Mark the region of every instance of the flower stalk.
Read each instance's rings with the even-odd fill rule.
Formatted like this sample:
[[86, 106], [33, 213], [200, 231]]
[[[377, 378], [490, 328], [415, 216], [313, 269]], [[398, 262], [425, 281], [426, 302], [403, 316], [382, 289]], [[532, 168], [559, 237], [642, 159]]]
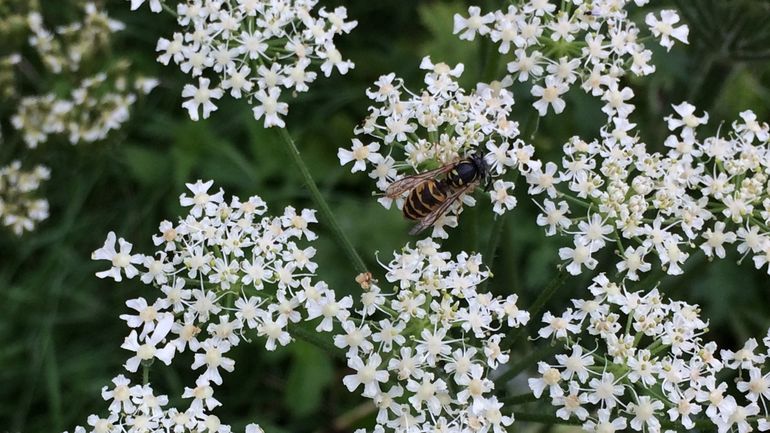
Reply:
[[279, 128], [279, 135], [286, 145], [295, 164], [299, 169], [315, 203], [329, 227], [348, 256], [357, 271], [362, 273], [367, 272], [367, 267], [347, 236], [340, 226], [337, 220], [320, 191], [304, 161], [293, 139], [289, 133], [285, 128]]

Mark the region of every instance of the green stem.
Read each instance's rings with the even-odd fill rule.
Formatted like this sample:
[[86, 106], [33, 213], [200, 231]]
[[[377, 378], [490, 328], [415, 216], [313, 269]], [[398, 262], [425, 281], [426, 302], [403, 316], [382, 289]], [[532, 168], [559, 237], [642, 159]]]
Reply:
[[[547, 302], [564, 283], [566, 280], [568, 274], [564, 269], [560, 269], [558, 273], [540, 294], [533, 304], [528, 310], [530, 314], [530, 320], [533, 320], [543, 308]], [[509, 338], [504, 341], [504, 349], [510, 348], [524, 333], [526, 329], [525, 327], [521, 327]]]
[[312, 196], [313, 200], [329, 226], [357, 270], [362, 273], [367, 272], [367, 267], [340, 226], [318, 188], [302, 158], [300, 153], [293, 139], [285, 128], [278, 128], [281, 138], [285, 142], [296, 165], [299, 169]]
[[482, 44], [482, 66], [481, 80], [486, 83], [489, 83], [497, 78], [497, 72], [499, 68], [499, 63], [501, 56], [497, 51], [497, 47], [496, 44], [484, 37]]
[[498, 248], [508, 212], [503, 214], [498, 216], [494, 223], [490, 233], [490, 237], [488, 243], [488, 248], [483, 258], [491, 268]]
[[591, 208], [592, 204], [589, 202], [576, 197], [574, 197], [566, 193], [561, 193], [561, 191], [558, 195], [559, 198], [563, 198], [569, 201], [586, 208], [589, 209]]
[[329, 339], [323, 338], [322, 333], [319, 333], [309, 322], [301, 322], [291, 326], [289, 330], [290, 334], [325, 351], [333, 356], [341, 359], [345, 359], [344, 351], [333, 345]]
[[142, 368], [142, 381], [143, 385], [145, 385], [149, 384], [149, 380], [150, 364], [148, 363], [143, 363]]
[[163, 9], [164, 10], [168, 13], [174, 16], [174, 17], [178, 17], [177, 11], [172, 8], [168, 5], [167, 5], [165, 1], [161, 1], [161, 5]]

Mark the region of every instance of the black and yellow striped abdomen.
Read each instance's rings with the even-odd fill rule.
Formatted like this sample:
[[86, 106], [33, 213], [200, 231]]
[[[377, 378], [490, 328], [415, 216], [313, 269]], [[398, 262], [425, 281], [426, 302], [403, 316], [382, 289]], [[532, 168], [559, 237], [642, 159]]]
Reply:
[[426, 216], [447, 199], [447, 194], [446, 187], [443, 183], [433, 179], [429, 179], [419, 184], [411, 191], [406, 200], [403, 207], [403, 212], [406, 218], [413, 220], [418, 220]]

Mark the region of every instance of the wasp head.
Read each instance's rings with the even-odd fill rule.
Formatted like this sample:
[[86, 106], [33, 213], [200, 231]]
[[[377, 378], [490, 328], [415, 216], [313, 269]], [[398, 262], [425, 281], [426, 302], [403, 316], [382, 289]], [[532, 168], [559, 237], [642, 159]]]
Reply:
[[481, 182], [484, 186], [484, 192], [491, 190], [491, 183], [492, 179], [490, 173], [489, 166], [482, 152], [476, 152], [469, 158], [475, 166], [480, 178]]

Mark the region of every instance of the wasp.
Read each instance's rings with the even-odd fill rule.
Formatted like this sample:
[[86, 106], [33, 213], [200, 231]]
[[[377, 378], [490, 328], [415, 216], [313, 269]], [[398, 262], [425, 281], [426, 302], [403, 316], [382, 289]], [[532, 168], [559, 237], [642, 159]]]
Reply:
[[452, 204], [464, 194], [483, 182], [485, 190], [489, 190], [491, 180], [487, 163], [482, 155], [478, 153], [445, 165], [439, 168], [403, 178], [392, 183], [387, 189], [385, 195], [392, 200], [408, 191], [410, 191], [403, 205], [403, 213], [406, 218], [419, 222], [409, 231], [410, 235], [415, 235], [431, 226], [443, 215], [447, 212]]

